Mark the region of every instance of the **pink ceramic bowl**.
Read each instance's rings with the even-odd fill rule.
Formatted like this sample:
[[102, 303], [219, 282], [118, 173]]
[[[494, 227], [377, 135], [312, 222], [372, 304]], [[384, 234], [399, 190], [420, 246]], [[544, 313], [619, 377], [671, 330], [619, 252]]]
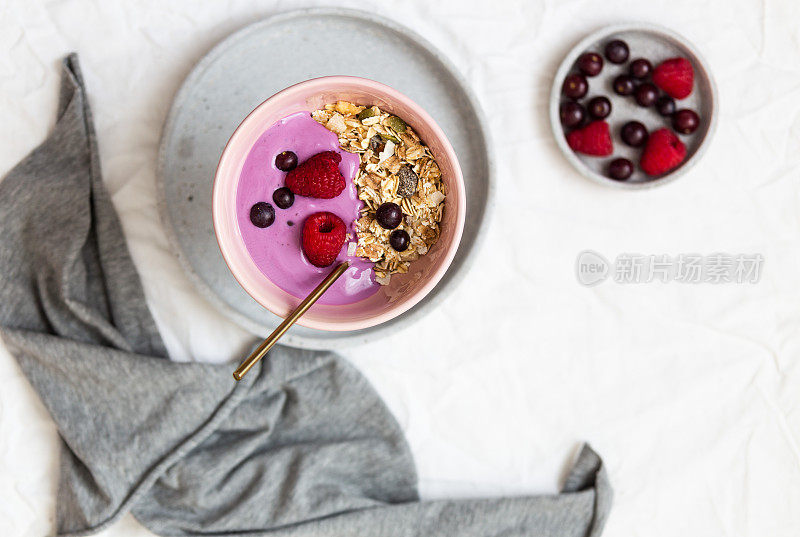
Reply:
[[249, 114], [232, 135], [220, 159], [213, 186], [212, 213], [216, 237], [223, 256], [229, 268], [242, 287], [257, 301], [276, 315], [284, 317], [299, 304], [300, 300], [277, 287], [259, 270], [247, 252], [238, 227], [236, 213], [236, 191], [243, 164], [252, 146], [263, 132], [278, 120], [298, 111], [314, 111], [342, 99], [361, 105], [375, 105], [405, 120], [429, 147], [440, 167], [447, 189], [440, 238], [427, 254], [411, 264], [409, 273], [392, 276], [391, 283], [367, 299], [348, 305], [314, 305], [298, 322], [305, 327], [333, 331], [343, 331], [367, 328], [389, 320], [403, 313], [424, 298], [442, 278], [456, 253], [462, 233], [466, 210], [466, 201], [463, 178], [455, 153], [441, 128], [420, 106], [401, 93], [383, 84], [363, 78], [347, 76], [331, 76], [306, 81], [290, 87], [270, 97]]

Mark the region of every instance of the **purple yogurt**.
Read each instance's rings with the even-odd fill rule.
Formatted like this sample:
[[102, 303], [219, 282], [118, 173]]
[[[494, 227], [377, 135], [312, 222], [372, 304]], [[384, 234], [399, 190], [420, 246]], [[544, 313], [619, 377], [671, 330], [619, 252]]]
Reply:
[[[353, 180], [359, 168], [360, 156], [340, 149], [337, 135], [315, 121], [308, 112], [298, 112], [280, 120], [268, 128], [253, 145], [244, 163], [236, 192], [236, 206], [238, 227], [248, 252], [258, 268], [271, 282], [297, 298], [303, 298], [330, 273], [332, 267], [319, 268], [312, 265], [302, 252], [301, 241], [303, 224], [306, 218], [315, 212], [328, 211], [339, 216], [347, 226], [353, 242], [357, 240], [354, 224], [359, 217], [363, 202], [358, 199], [356, 187]], [[322, 151], [335, 151], [343, 156], [339, 166], [346, 182], [346, 189], [334, 199], [319, 199], [297, 196], [293, 205], [285, 211], [277, 207], [272, 198], [273, 192], [284, 185], [286, 173], [277, 169], [274, 162], [277, 155], [286, 150], [295, 152], [300, 163]], [[351, 304], [375, 294], [380, 286], [375, 280], [372, 263], [361, 257], [347, 255], [347, 241], [339, 254], [336, 264], [346, 260], [352, 265], [321, 297], [317, 303], [331, 305]], [[251, 206], [262, 201], [270, 203], [275, 209], [275, 222], [267, 228], [259, 228], [252, 224], [249, 217]]]

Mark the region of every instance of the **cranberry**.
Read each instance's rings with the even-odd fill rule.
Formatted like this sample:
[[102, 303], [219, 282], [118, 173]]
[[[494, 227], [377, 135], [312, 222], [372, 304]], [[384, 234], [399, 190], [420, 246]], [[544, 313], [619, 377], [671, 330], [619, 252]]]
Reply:
[[567, 128], [572, 128], [581, 124], [585, 118], [586, 114], [583, 106], [576, 102], [572, 101], [568, 101], [560, 104], [560, 119], [563, 126]]
[[603, 65], [603, 59], [599, 54], [592, 52], [587, 52], [578, 57], [577, 65], [580, 71], [587, 76], [592, 77], [597, 75], [602, 71]]
[[562, 91], [566, 97], [575, 100], [577, 100], [585, 96], [588, 91], [588, 83], [585, 77], [580, 74], [575, 73], [567, 76], [562, 87]]
[[591, 99], [588, 103], [588, 113], [595, 119], [605, 119], [611, 112], [611, 103], [607, 97], [599, 96]]
[[667, 117], [672, 115], [675, 112], [676, 106], [675, 102], [673, 98], [665, 95], [659, 98], [656, 102], [656, 109], [660, 115]]
[[658, 97], [658, 91], [654, 84], [648, 83], [643, 83], [637, 87], [634, 93], [634, 97], [637, 103], [638, 104], [643, 107], [648, 107], [653, 105], [656, 101]]
[[616, 180], [620, 180], [620, 181], [628, 179], [633, 174], [633, 165], [630, 160], [623, 158], [618, 158], [611, 161], [607, 170], [610, 177]]
[[616, 93], [623, 96], [627, 96], [633, 94], [636, 87], [634, 78], [628, 75], [623, 74], [616, 77], [613, 82], [613, 88]]
[[652, 64], [648, 60], [643, 58], [639, 58], [631, 62], [629, 68], [629, 72], [632, 77], [639, 79], [643, 79], [650, 75], [652, 71]]
[[637, 121], [631, 121], [623, 125], [620, 135], [624, 143], [632, 147], [641, 147], [647, 140], [648, 136], [648, 132], [645, 126], [641, 123]]
[[611, 63], [618, 64], [624, 63], [629, 58], [629, 49], [627, 44], [621, 40], [612, 40], [605, 46], [605, 56]]
[[698, 128], [700, 121], [698, 114], [692, 110], [688, 109], [681, 109], [674, 113], [672, 117], [672, 125], [674, 130], [680, 134], [691, 134]]

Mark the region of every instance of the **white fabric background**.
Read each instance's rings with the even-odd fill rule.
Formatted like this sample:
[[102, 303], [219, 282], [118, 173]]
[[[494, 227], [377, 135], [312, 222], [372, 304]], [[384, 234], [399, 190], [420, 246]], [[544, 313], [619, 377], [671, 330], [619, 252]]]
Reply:
[[[460, 288], [425, 321], [383, 340], [345, 353], [370, 378], [402, 424], [416, 458], [425, 498], [553, 492], [579, 441], [588, 439], [605, 459], [617, 496], [605, 533], [610, 537], [707, 536], [794, 536], [800, 532], [800, 289], [795, 281], [800, 269], [800, 5], [794, 0], [678, 0], [641, 2], [572, 0], [467, 1], [389, 0], [382, 2], [339, 2], [377, 11], [419, 31], [449, 55], [476, 91], [488, 114], [499, 167], [497, 205], [485, 247]], [[195, 61], [221, 38], [255, 19], [299, 5], [289, 1], [131, 2], [17, 0], [0, 4], [0, 168], [2, 175], [45, 138], [53, 122], [58, 82], [58, 61], [69, 51], [79, 51], [98, 128], [103, 169], [159, 326], [175, 359], [221, 360], [238, 357], [251, 337], [215, 312], [194, 292], [168, 248], [155, 206], [154, 166], [160, 129], [174, 92]], [[594, 185], [579, 176], [556, 150], [545, 115], [551, 77], [565, 50], [586, 33], [607, 23], [646, 20], [670, 26], [690, 38], [707, 58], [719, 84], [721, 101], [718, 131], [704, 160], [677, 183], [648, 192], [622, 192]], [[8, 352], [0, 346], [0, 535], [35, 537], [52, 532], [58, 441], [52, 422]], [[578, 252], [589, 247], [613, 259], [618, 253], [762, 253], [766, 259], [761, 282], [755, 285], [604, 284], [590, 289], [576, 283], [573, 263]], [[128, 516], [103, 537], [141, 537], [151, 535]]]

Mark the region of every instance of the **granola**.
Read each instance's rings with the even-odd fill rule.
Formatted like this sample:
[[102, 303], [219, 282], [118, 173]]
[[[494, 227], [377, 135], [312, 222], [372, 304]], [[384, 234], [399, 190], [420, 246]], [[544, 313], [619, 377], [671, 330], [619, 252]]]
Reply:
[[[360, 155], [361, 165], [354, 181], [358, 191], [358, 196], [365, 204], [361, 211], [361, 218], [356, 222], [357, 244], [348, 244], [348, 251], [373, 261], [377, 282], [387, 286], [392, 275], [406, 273], [411, 262], [426, 254], [439, 238], [441, 222], [447, 190], [439, 168], [430, 150], [401, 118], [392, 115], [375, 106], [367, 107], [343, 101], [338, 101], [312, 113], [314, 119], [339, 136], [339, 144], [344, 150]], [[395, 251], [388, 242], [391, 231], [381, 227], [375, 219], [375, 211], [384, 202], [393, 202], [401, 207], [404, 217], [397, 229], [404, 229], [410, 236], [410, 247], [402, 252]]]

